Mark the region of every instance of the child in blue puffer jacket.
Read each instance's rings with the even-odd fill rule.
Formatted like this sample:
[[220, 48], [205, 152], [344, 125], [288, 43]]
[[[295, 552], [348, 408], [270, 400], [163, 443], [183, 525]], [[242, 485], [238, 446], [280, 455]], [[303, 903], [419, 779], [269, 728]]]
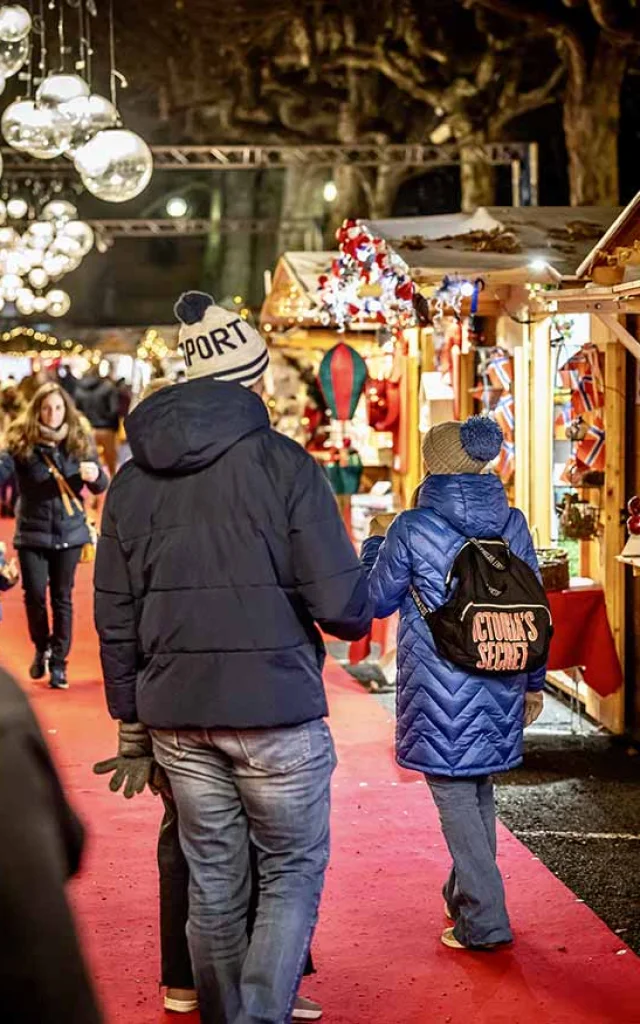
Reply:
[[[5, 592], [15, 586], [19, 579], [19, 573], [16, 559], [12, 558], [8, 563], [6, 560], [6, 546], [4, 542], [0, 542], [0, 592]], [[2, 611], [0, 607], [0, 620], [2, 617]]]
[[513, 941], [502, 879], [496, 863], [496, 820], [492, 774], [509, 770], [522, 763], [523, 729], [541, 714], [545, 669], [504, 679], [473, 675], [442, 658], [409, 590], [413, 586], [427, 606], [435, 609], [446, 602], [446, 579], [455, 558], [467, 538], [502, 538], [514, 553], [538, 572], [534, 545], [523, 513], [508, 506], [504, 488], [496, 475], [483, 472], [499, 453], [503, 438], [498, 425], [486, 417], [474, 417], [463, 424], [453, 422], [436, 425], [426, 434], [423, 445], [426, 476], [418, 497], [417, 507], [396, 517], [383, 538], [384, 528], [374, 520], [371, 537], [363, 544], [362, 561], [367, 568], [376, 617], [384, 618], [399, 610], [396, 748], [399, 764], [424, 773], [440, 815], [442, 828], [453, 860], [453, 869], [443, 891], [447, 913], [454, 926], [443, 931], [442, 942], [451, 948], [490, 948]]

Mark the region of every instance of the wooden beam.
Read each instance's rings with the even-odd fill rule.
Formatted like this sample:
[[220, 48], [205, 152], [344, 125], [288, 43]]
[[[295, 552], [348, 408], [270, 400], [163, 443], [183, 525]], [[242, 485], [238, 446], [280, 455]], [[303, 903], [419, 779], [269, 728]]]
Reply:
[[619, 342], [633, 355], [635, 359], [640, 361], [640, 343], [626, 328], [615, 316], [604, 313], [597, 312], [595, 315], [605, 324], [615, 339]]
[[[626, 350], [617, 339], [619, 333], [607, 323], [611, 333], [605, 356], [605, 404], [606, 454], [604, 508], [604, 530], [602, 541], [603, 584], [609, 620], [621, 665], [625, 665], [625, 567], [616, 559], [624, 545], [625, 532], [621, 522], [621, 512], [625, 504], [626, 355]], [[601, 722], [613, 732], [618, 734], [624, 732], [624, 687], [608, 698], [592, 697], [593, 710]]]
[[[531, 443], [534, 450], [529, 449], [531, 517], [530, 525], [536, 529], [541, 547], [549, 547], [551, 540], [553, 413], [553, 394], [550, 337], [550, 317], [542, 322], [530, 326], [531, 360], [531, 388], [530, 401]], [[516, 432], [519, 423], [516, 419]]]

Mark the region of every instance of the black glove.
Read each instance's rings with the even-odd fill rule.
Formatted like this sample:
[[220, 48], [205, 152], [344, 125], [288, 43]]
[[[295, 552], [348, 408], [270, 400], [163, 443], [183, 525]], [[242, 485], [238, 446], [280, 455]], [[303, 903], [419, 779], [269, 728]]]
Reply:
[[143, 791], [146, 785], [156, 781], [155, 777], [158, 767], [154, 761], [151, 737], [147, 727], [140, 723], [129, 723], [119, 722], [118, 756], [96, 763], [93, 767], [94, 773], [100, 775], [114, 772], [108, 786], [114, 792], [119, 791], [124, 784], [124, 796], [128, 799]]

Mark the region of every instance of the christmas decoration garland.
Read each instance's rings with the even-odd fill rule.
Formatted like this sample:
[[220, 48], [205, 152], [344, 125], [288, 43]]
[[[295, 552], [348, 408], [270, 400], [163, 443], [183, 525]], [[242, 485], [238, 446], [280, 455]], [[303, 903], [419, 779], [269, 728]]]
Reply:
[[329, 273], [318, 278], [321, 308], [321, 320], [326, 326], [335, 321], [341, 331], [355, 321], [380, 324], [397, 335], [405, 328], [416, 325], [418, 321], [414, 303], [416, 292], [407, 264], [380, 238], [373, 235], [363, 222], [355, 220], [345, 220], [336, 233], [340, 254], [333, 262]]

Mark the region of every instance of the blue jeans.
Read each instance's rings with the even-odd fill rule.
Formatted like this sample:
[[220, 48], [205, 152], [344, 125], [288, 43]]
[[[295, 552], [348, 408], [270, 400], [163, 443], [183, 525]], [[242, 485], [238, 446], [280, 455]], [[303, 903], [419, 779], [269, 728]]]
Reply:
[[[327, 724], [318, 720], [300, 726], [259, 730], [153, 730], [154, 756], [167, 771], [178, 810], [180, 840], [189, 868], [189, 917], [187, 932], [203, 1024], [288, 1024], [315, 927], [329, 854], [330, 779], [337, 760]], [[247, 919], [251, 887], [249, 839], [257, 850], [260, 893], [257, 916], [250, 941], [247, 936]]]
[[454, 935], [464, 946], [481, 946], [511, 941], [513, 937], [506, 908], [503, 881], [496, 862], [496, 818], [493, 783], [489, 777], [455, 778], [427, 776], [427, 781], [439, 812], [442, 829], [453, 860], [453, 870], [442, 892], [455, 921]]

